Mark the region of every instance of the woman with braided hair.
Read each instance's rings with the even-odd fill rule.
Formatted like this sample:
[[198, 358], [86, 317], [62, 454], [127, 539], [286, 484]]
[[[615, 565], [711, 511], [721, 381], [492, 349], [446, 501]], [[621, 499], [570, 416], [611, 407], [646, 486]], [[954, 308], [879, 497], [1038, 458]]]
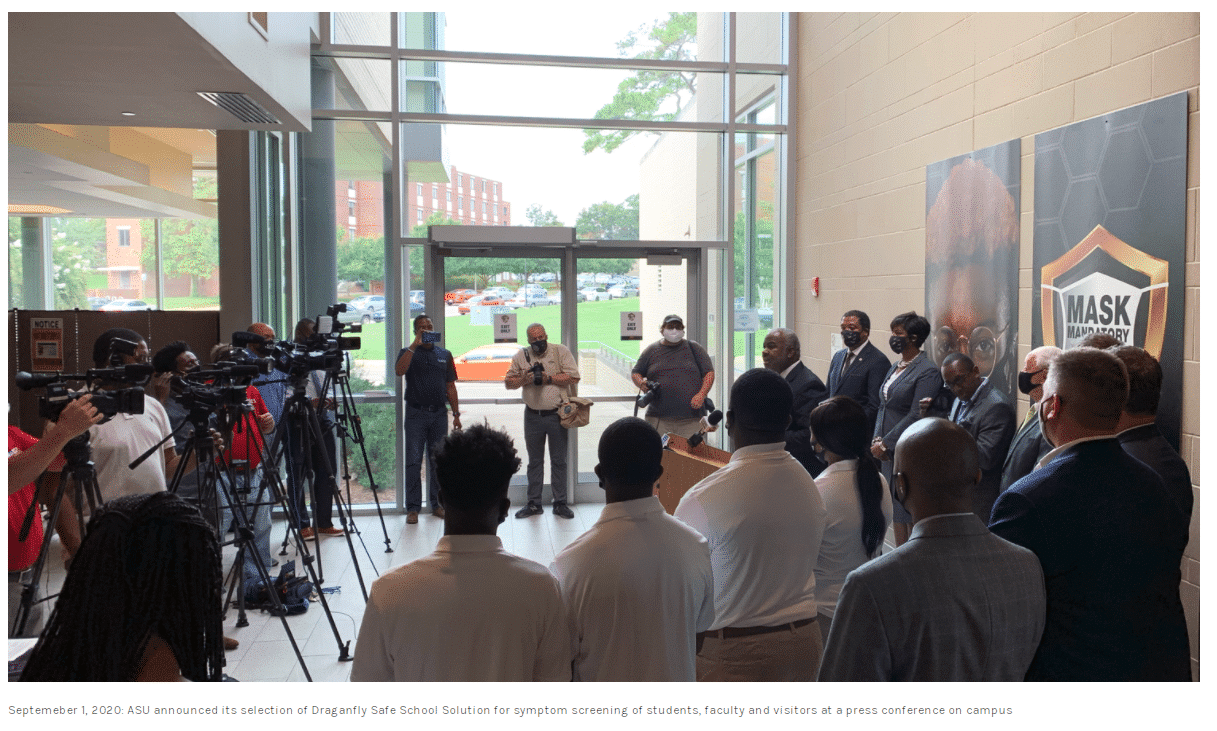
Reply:
[[22, 681], [220, 681], [223, 662], [221, 604], [222, 580], [220, 551], [212, 529], [195, 507], [170, 492], [116, 498], [96, 511], [89, 522], [87, 534], [68, 571], [58, 602], [21, 676]]

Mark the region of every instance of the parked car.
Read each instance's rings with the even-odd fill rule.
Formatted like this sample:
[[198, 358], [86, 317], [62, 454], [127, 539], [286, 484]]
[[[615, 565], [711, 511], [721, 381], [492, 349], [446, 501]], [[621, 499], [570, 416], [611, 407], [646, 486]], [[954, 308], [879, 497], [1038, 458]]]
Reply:
[[416, 301], [422, 304], [425, 304], [425, 294], [424, 290], [410, 290], [409, 295], [409, 299], [412, 301]]
[[[561, 290], [555, 290], [549, 294], [548, 299], [549, 304], [556, 305], [560, 305], [562, 301], [562, 295]], [[581, 291], [576, 291], [575, 298], [576, 303], [586, 302], [586, 298]]]
[[609, 300], [613, 297], [604, 286], [596, 286], [594, 287], [587, 287], [579, 291], [586, 299], [586, 301], [594, 301]]
[[88, 297], [87, 299], [88, 305], [90, 310], [100, 310], [102, 306], [112, 301], [112, 298], [103, 296], [97, 297]]
[[510, 299], [516, 292], [510, 288], [501, 286], [497, 286], [495, 287], [489, 287], [482, 291], [482, 294], [490, 294], [495, 295], [505, 300]]
[[543, 292], [539, 293], [535, 291], [525, 292], [523, 288], [515, 296], [505, 302], [513, 309], [518, 309], [525, 306], [530, 307], [550, 304], [549, 295]]
[[454, 358], [458, 381], [495, 381], [500, 382], [504, 379], [512, 358], [521, 346], [509, 343], [482, 345]]
[[505, 303], [503, 299], [494, 295], [481, 294], [470, 298], [458, 306], [458, 313], [462, 315], [469, 314], [472, 307], [479, 306], [483, 306], [504, 305]]
[[612, 298], [618, 299], [628, 297], [635, 297], [639, 295], [639, 291], [637, 287], [629, 284], [618, 284], [608, 289]]
[[386, 303], [383, 295], [364, 295], [353, 299], [347, 303], [348, 310], [339, 314], [338, 318], [340, 322], [368, 324], [374, 321], [381, 322], [385, 319], [385, 309]]
[[459, 304], [466, 301], [477, 294], [476, 290], [466, 289], [458, 289], [445, 293], [445, 304]]
[[411, 299], [409, 304], [411, 320], [419, 315], [424, 314], [425, 308], [422, 302]]
[[115, 299], [99, 307], [100, 311], [122, 312], [133, 311], [151, 311], [155, 308], [144, 300], [132, 299]]

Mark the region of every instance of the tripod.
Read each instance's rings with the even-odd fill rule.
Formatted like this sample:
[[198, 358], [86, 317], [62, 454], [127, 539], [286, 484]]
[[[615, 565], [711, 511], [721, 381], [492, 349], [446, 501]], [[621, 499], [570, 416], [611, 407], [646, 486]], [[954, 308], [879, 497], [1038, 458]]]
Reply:
[[365, 445], [360, 418], [356, 409], [354, 398], [349, 384], [350, 362], [349, 351], [346, 356], [346, 370], [340, 372], [334, 380], [335, 401], [341, 404], [338, 413], [336, 426], [341, 437], [343, 476], [347, 491], [347, 505], [351, 503], [350, 491], [351, 479], [349, 467], [347, 440], [359, 447], [383, 533], [386, 553], [393, 552], [379, 497], [379, 493]]
[[[44, 569], [54, 527], [57, 523], [69, 475], [78, 487], [72, 495], [80, 536], [84, 536], [83, 502], [87, 499], [91, 512], [103, 503], [92, 460], [89, 433], [85, 432], [70, 440], [65, 446], [63, 452], [66, 462], [62, 472], [44, 532], [38, 556], [30, 572], [29, 581], [23, 584], [20, 603], [9, 632], [10, 637], [18, 637], [24, 633], [35, 601], [34, 597]], [[19, 540], [23, 541], [27, 538], [38, 509], [38, 501], [36, 495], [23, 521], [19, 534]], [[45, 597], [36, 601], [47, 601]]]

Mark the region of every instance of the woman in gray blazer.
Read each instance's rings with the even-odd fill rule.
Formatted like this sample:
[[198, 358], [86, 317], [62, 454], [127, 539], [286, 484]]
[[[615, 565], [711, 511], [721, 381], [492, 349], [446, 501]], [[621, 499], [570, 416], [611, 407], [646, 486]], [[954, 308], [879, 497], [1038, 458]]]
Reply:
[[[930, 334], [929, 321], [913, 312], [908, 312], [895, 317], [890, 324], [891, 334], [889, 344], [893, 352], [902, 356], [888, 370], [881, 389], [881, 399], [871, 451], [873, 456], [881, 461], [881, 471], [890, 489], [894, 482], [892, 478], [893, 463], [892, 458], [897, 440], [908, 426], [920, 418], [919, 403], [922, 398], [937, 396], [944, 385], [939, 369], [920, 348]], [[893, 530], [897, 547], [908, 539], [912, 524], [912, 517], [893, 496]], [[937, 417], [941, 413], [930, 413]]]

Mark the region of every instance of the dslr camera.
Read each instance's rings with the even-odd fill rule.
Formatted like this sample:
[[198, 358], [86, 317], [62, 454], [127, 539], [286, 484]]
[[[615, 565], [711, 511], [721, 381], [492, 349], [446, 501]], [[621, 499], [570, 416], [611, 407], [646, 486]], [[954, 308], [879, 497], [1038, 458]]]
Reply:
[[533, 375], [533, 384], [536, 386], [540, 386], [543, 384], [544, 370], [542, 363], [538, 362], [533, 364], [531, 368], [529, 369]]
[[655, 381], [645, 380], [646, 391], [637, 397], [637, 406], [640, 408], [645, 408], [660, 398], [661, 384]]

